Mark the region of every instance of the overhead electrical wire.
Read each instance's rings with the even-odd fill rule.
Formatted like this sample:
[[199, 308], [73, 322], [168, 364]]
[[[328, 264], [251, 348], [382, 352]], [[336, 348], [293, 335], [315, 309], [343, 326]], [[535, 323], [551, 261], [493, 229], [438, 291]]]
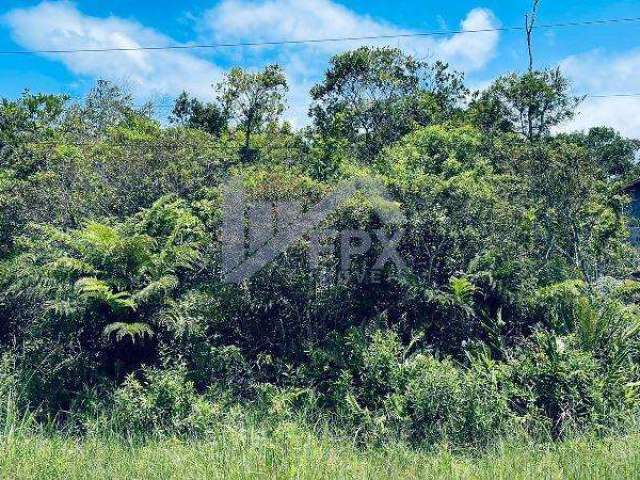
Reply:
[[[508, 26], [502, 27], [475, 29], [447, 30], [374, 35], [334, 37], [323, 38], [289, 39], [266, 41], [256, 41], [221, 43], [205, 44], [192, 44], [157, 46], [114, 47], [96, 48], [58, 49], [10, 50], [0, 50], [0, 55], [27, 55], [52, 54], [100, 53], [142, 51], [190, 50], [197, 49], [212, 49], [295, 45], [310, 44], [332, 43], [350, 41], [359, 41], [393, 39], [412, 38], [466, 34], [472, 34], [496, 32], [525, 31], [525, 26]], [[603, 19], [540, 24], [533, 27], [538, 30], [545, 29], [597, 26], [613, 24], [635, 23], [640, 22], [640, 17]]]
[[640, 97], [640, 93], [622, 93], [620, 94], [589, 94], [583, 95], [587, 98], [597, 98], [595, 99], [604, 98], [623, 98], [636, 97]]

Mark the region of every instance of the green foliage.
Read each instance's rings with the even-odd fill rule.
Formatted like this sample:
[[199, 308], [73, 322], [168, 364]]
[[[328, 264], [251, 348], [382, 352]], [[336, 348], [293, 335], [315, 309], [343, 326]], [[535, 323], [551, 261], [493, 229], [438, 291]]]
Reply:
[[448, 441], [455, 445], [482, 446], [492, 442], [498, 438], [514, 433], [515, 422], [513, 412], [509, 409], [508, 397], [496, 378], [499, 374], [498, 369], [487, 374], [478, 369], [464, 371], [448, 361], [438, 361], [427, 356], [419, 356], [413, 362], [406, 394], [406, 408], [411, 424], [411, 430], [416, 439], [424, 441], [428, 444], [436, 444], [443, 441]]
[[514, 366], [515, 383], [522, 392], [522, 398], [515, 397], [515, 403], [521, 402], [528, 407], [535, 406], [546, 417], [550, 419], [552, 426], [552, 432], [556, 435], [560, 435], [568, 429], [575, 429], [592, 421], [597, 424], [599, 419], [606, 423], [606, 418], [598, 419], [600, 415], [604, 416], [613, 412], [607, 411], [603, 379], [599, 373], [600, 366], [592, 354], [576, 348], [573, 338], [541, 333], [533, 337], [531, 342], [515, 361]]
[[[38, 380], [56, 383], [61, 375], [71, 375], [67, 369], [83, 371], [82, 375], [64, 381], [79, 382], [68, 393], [82, 389], [82, 379], [89, 377], [96, 381], [108, 371], [120, 376], [146, 359], [153, 359], [157, 347], [156, 337], [162, 333], [163, 324], [161, 320], [180, 286], [184, 284], [200, 261], [202, 244], [206, 235], [200, 221], [181, 200], [167, 198], [159, 201], [150, 209], [141, 213], [127, 223], [110, 226], [93, 222], [80, 229], [64, 233], [54, 228], [42, 228], [24, 240], [26, 250], [10, 261], [3, 278], [12, 302], [7, 308], [21, 333], [22, 349], [38, 349], [36, 356], [24, 358], [24, 368], [47, 369], [51, 362], [60, 362], [60, 355], [65, 359], [58, 368], [52, 368]], [[26, 313], [16, 306], [30, 301], [34, 309]]]
[[153, 329], [148, 324], [139, 322], [129, 324], [121, 322], [115, 322], [106, 326], [103, 332], [104, 336], [108, 338], [114, 335], [116, 340], [120, 342], [127, 337], [131, 340], [132, 343], [136, 343], [136, 339], [144, 340], [147, 337], [153, 337], [154, 333]]
[[115, 391], [112, 413], [112, 425], [118, 431], [131, 435], [138, 435], [147, 433], [166, 434], [181, 434], [200, 435], [212, 430], [220, 417], [220, 407], [197, 394], [192, 383], [187, 380], [184, 368], [157, 370], [142, 369], [140, 381], [133, 376], [128, 376], [121, 387]]
[[65, 104], [68, 99], [67, 97], [41, 94], [33, 94], [26, 90], [18, 100], [13, 101], [3, 98], [0, 107], [0, 147], [21, 144], [38, 138], [47, 137], [52, 138], [61, 122], [65, 111]]
[[[129, 436], [215, 434], [216, 423], [238, 403], [265, 422], [277, 421], [273, 434], [284, 435], [294, 419], [320, 418], [329, 429], [358, 443], [401, 441], [425, 447], [438, 445], [485, 447], [511, 435], [561, 437], [574, 430], [610, 431], [636, 414], [640, 392], [640, 286], [632, 279], [639, 254], [628, 244], [627, 200], [620, 187], [635, 175], [637, 144], [606, 128], [553, 136], [553, 128], [572, 116], [578, 100], [568, 94], [568, 81], [556, 70], [504, 76], [470, 101], [460, 76], [441, 63], [426, 64], [393, 48], [361, 48], [335, 56], [323, 81], [313, 89], [312, 126], [297, 132], [281, 120], [287, 81], [278, 65], [254, 73], [233, 68], [218, 87], [218, 101], [209, 104], [183, 94], [176, 101], [173, 127], [160, 124], [123, 89], [101, 81], [82, 103], [70, 106], [66, 98], [26, 93], [17, 100], [3, 100], [0, 110], [0, 352], [12, 365], [0, 367], [0, 397], [15, 395], [14, 413], [34, 411], [38, 420], [56, 417], [59, 427], [85, 429], [93, 422], [108, 423], [111, 412], [116, 430]], [[398, 223], [397, 250], [408, 270], [386, 265], [377, 282], [362, 281], [383, 251], [382, 242], [374, 241], [369, 251], [352, 259], [350, 274], [340, 276], [342, 238], [337, 234], [323, 242], [323, 254], [310, 260], [314, 232], [306, 232], [250, 279], [239, 285], [222, 283], [224, 209], [228, 182], [243, 187], [248, 203], [265, 202], [267, 218], [306, 215], [321, 200], [348, 182], [359, 182], [362, 190], [341, 204], [318, 227], [323, 230], [395, 233], [387, 220]]]
[[238, 68], [231, 69], [222, 82], [218, 86], [219, 98], [224, 114], [237, 123], [244, 136], [245, 141], [244, 146], [246, 151], [250, 146], [251, 136], [266, 126], [275, 123], [285, 108], [285, 96], [288, 89], [287, 81], [281, 67], [277, 65], [268, 65], [262, 72], [251, 73]]
[[214, 136], [220, 136], [227, 126], [227, 120], [222, 110], [218, 105], [211, 103], [204, 103], [195, 98], [191, 98], [185, 91], [176, 99], [171, 118], [172, 122], [180, 124], [190, 128], [202, 130]]
[[581, 99], [570, 95], [569, 90], [570, 84], [558, 69], [528, 72], [522, 75], [512, 74], [499, 78], [486, 90], [480, 93], [469, 110], [473, 123], [490, 132], [518, 132], [530, 140], [537, 139], [550, 133], [551, 128], [574, 116], [575, 110]]
[[573, 134], [572, 137], [586, 148], [593, 159], [599, 166], [604, 176], [608, 178], [623, 179], [632, 181], [636, 180], [639, 173], [636, 160], [636, 155], [640, 146], [637, 141], [625, 138], [613, 129], [606, 127], [596, 127], [591, 129], [585, 134]]
[[372, 161], [381, 149], [395, 142], [418, 125], [427, 125], [443, 118], [450, 118], [466, 92], [460, 74], [450, 71], [447, 65], [437, 61], [432, 65], [419, 61], [397, 49], [362, 47], [333, 57], [323, 82], [315, 86], [310, 93], [314, 101], [310, 111], [316, 125], [323, 137], [343, 139], [355, 148], [355, 154], [366, 161]]
[[134, 125], [144, 119], [151, 120], [147, 118], [152, 108], [147, 105], [140, 108], [136, 107], [133, 97], [127, 90], [111, 82], [103, 80], [98, 80], [95, 86], [88, 93], [83, 104], [72, 106], [67, 113], [65, 120], [65, 126], [72, 134], [94, 139], [104, 137], [110, 130], [118, 127]]

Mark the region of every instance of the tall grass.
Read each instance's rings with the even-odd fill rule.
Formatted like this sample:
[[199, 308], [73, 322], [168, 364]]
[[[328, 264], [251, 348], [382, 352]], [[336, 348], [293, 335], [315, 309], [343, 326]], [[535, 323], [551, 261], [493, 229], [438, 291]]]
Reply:
[[425, 453], [394, 445], [376, 449], [362, 450], [332, 437], [313, 434], [292, 423], [286, 423], [268, 434], [263, 430], [247, 427], [243, 429], [221, 428], [219, 432], [205, 439], [192, 441], [168, 438], [139, 443], [95, 435], [81, 439], [59, 434], [28, 433], [17, 428], [0, 438], [0, 479], [247, 479], [261, 478], [294, 479], [365, 479], [372, 478], [423, 479], [611, 479], [638, 478], [640, 470], [640, 451], [637, 436], [599, 440], [588, 438], [541, 447], [504, 445], [481, 456], [454, 454], [444, 448], [437, 452]]
[[640, 435], [618, 436], [605, 439], [587, 436], [560, 443], [533, 444], [523, 439], [498, 444], [488, 451], [453, 451], [445, 445], [430, 451], [420, 451], [398, 442], [366, 448], [355, 438], [338, 437], [326, 428], [309, 428], [303, 421], [282, 419], [268, 422], [255, 419], [246, 411], [238, 418], [228, 418], [200, 438], [161, 436], [124, 436], [103, 415], [80, 435], [63, 432], [55, 419], [48, 424], [31, 413], [22, 413], [16, 402], [19, 392], [9, 388], [0, 409], [0, 479], [199, 479], [452, 479], [625, 479], [640, 478]]
[[80, 442], [61, 437], [25, 436], [4, 437], [1, 448], [0, 472], [1, 478], [67, 479], [102, 478], [186, 479], [223, 478], [228, 479], [261, 478], [323, 479], [360, 478], [483, 478], [539, 479], [544, 478], [607, 479], [638, 478], [640, 459], [636, 437], [601, 442], [581, 441], [562, 444], [545, 451], [511, 447], [480, 458], [468, 458], [445, 452], [437, 454], [422, 454], [399, 448], [360, 452], [347, 446], [334, 444], [327, 439], [318, 439], [297, 435], [287, 440], [274, 440], [247, 432], [233, 434], [229, 431], [226, 438], [193, 443], [176, 440], [166, 440], [135, 447], [112, 441], [104, 441], [94, 438]]

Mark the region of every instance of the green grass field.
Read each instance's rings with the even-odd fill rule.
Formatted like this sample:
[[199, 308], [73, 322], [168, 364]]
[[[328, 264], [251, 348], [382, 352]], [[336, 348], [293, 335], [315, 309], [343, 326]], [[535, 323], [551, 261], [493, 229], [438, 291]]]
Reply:
[[135, 446], [125, 444], [121, 441], [90, 438], [80, 441], [58, 436], [11, 434], [3, 436], [0, 448], [0, 478], [5, 479], [216, 479], [250, 479], [254, 478], [301, 479], [411, 479], [415, 478], [434, 479], [447, 478], [476, 479], [613, 479], [640, 478], [640, 461], [639, 436], [602, 440], [579, 440], [543, 447], [505, 447], [478, 457], [442, 451], [438, 453], [418, 453], [401, 447], [362, 451], [329, 439], [321, 439], [293, 428], [270, 436], [250, 430], [240, 433], [230, 430], [203, 441], [188, 442], [168, 439]]

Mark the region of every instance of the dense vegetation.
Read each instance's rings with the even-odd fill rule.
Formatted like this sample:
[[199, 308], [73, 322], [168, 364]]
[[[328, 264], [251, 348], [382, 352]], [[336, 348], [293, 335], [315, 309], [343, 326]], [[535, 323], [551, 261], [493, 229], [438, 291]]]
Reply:
[[[636, 143], [605, 127], [574, 134], [558, 134], [555, 127], [573, 116], [581, 99], [570, 96], [570, 86], [557, 69], [502, 76], [481, 93], [467, 90], [463, 76], [441, 63], [426, 64], [390, 48], [361, 48], [332, 58], [324, 79], [311, 91], [310, 126], [297, 131], [283, 120], [288, 81], [278, 65], [253, 73], [234, 68], [216, 88], [218, 99], [208, 104], [185, 93], [177, 99], [170, 123], [157, 121], [151, 106], [141, 106], [115, 85], [101, 81], [79, 105], [64, 97], [29, 93], [0, 105], [0, 389], [5, 417], [31, 415], [39, 422], [81, 435], [103, 428], [125, 435], [211, 436], [238, 416], [249, 415], [270, 425], [297, 421], [371, 445], [393, 440], [411, 446], [485, 447], [510, 436], [539, 440], [556, 439], [578, 431], [613, 432], [633, 426], [640, 393], [640, 284], [633, 279], [638, 255], [628, 242], [625, 183], [638, 175]], [[221, 275], [222, 191], [229, 180], [239, 180], [253, 199], [275, 202], [298, 200], [307, 207], [350, 179], [375, 179], [392, 195], [359, 194], [343, 203], [322, 228], [372, 230], [383, 228], [381, 209], [403, 213], [405, 233], [397, 249], [410, 271], [398, 271], [389, 263], [377, 282], [361, 282], [359, 276], [330, 276], [340, 262], [337, 253], [325, 255], [315, 270], [309, 265], [305, 238], [241, 285], [224, 283]], [[379, 252], [373, 250], [355, 263], [370, 266]]]

